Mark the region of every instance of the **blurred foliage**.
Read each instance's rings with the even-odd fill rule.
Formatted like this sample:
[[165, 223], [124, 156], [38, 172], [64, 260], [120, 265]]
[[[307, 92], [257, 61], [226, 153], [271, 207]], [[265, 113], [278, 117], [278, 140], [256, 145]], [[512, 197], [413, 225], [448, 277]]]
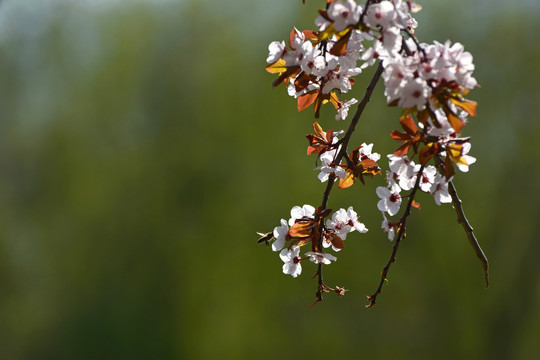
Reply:
[[[529, 359], [540, 351], [540, 280], [536, 257], [540, 250], [536, 228], [540, 212], [538, 133], [540, 62], [538, 5], [533, 1], [477, 1], [427, 1], [418, 16], [420, 41], [459, 41], [474, 55], [480, 87], [470, 95], [479, 102], [479, 114], [463, 131], [473, 139], [472, 155], [479, 159], [468, 174], [458, 174], [455, 181], [467, 214], [491, 263], [492, 286], [485, 291], [481, 269], [450, 206], [436, 207], [427, 195], [411, 218], [409, 231], [376, 308], [364, 310], [365, 298], [377, 285], [380, 271], [392, 247], [381, 231], [374, 190], [383, 178], [331, 194], [330, 206], [336, 208], [353, 205], [370, 231], [365, 235], [351, 235], [337, 263], [326, 270], [326, 282], [352, 289], [343, 299], [328, 295], [324, 302], [309, 310], [316, 288], [307, 263], [299, 280], [282, 275], [280, 257], [256, 243], [256, 231], [270, 231], [294, 205], [319, 204], [324, 189], [313, 172], [314, 159], [305, 156], [307, 143], [302, 136], [310, 131], [313, 118], [309, 110], [299, 113], [283, 88], [271, 89], [272, 77], [263, 71], [269, 41], [286, 38], [291, 27], [310, 28], [320, 1], [229, 1], [8, 1], [0, 5], [0, 359], [271, 359], [278, 358]], [[397, 109], [385, 107], [380, 84], [353, 139], [375, 143], [375, 151], [385, 154], [397, 147], [387, 135], [397, 126]], [[339, 126], [327, 110], [320, 120], [324, 128]], [[364, 75], [351, 96], [360, 97], [370, 75]]]

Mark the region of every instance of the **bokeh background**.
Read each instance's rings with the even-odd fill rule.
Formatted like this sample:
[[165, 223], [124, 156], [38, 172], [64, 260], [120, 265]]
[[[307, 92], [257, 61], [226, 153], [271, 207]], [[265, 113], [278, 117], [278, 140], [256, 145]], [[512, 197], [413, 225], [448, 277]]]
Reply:
[[[351, 289], [343, 299], [327, 294], [325, 301], [310, 309], [317, 283], [309, 278], [316, 268], [308, 263], [297, 280], [281, 273], [281, 259], [269, 249], [256, 244], [256, 231], [271, 231], [294, 205], [319, 204], [324, 187], [313, 172], [314, 158], [304, 155], [313, 118], [311, 109], [300, 113], [284, 88], [271, 89], [272, 76], [264, 71], [268, 43], [287, 38], [292, 27], [313, 28], [313, 18], [323, 1], [310, 0], [303, 6], [300, 0], [156, 1], [25, 1], [7, 0], [0, 2], [0, 359], [318, 359], [327, 358], [424, 359], [532, 359], [540, 352], [540, 279], [539, 274], [540, 164], [540, 87], [540, 4], [535, 0], [424, 1], [417, 32], [420, 41], [460, 41], [475, 57], [475, 76], [481, 86], [469, 95], [479, 103], [479, 114], [463, 131], [472, 138], [472, 155], [478, 159], [468, 174], [458, 173], [455, 182], [465, 209], [491, 264], [491, 288], [485, 290], [481, 268], [450, 205], [437, 207], [427, 195], [419, 199], [423, 206], [410, 217], [409, 233], [375, 308], [365, 309], [365, 296], [373, 292], [392, 246], [381, 231], [375, 188], [383, 183], [383, 177], [331, 194], [330, 208], [354, 206], [370, 231], [366, 235], [350, 234], [337, 262], [325, 271], [326, 282]], [[397, 146], [387, 135], [397, 126], [398, 109], [386, 107], [380, 83], [352, 142], [375, 142], [375, 151], [386, 155]], [[324, 128], [338, 128], [331, 110], [324, 110], [320, 121]], [[360, 99], [372, 70], [359, 79], [351, 95]]]

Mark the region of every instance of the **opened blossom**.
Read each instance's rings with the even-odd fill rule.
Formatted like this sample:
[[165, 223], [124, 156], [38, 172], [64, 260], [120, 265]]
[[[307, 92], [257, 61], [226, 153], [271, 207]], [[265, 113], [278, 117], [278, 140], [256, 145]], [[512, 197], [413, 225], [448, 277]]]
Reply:
[[295, 278], [302, 273], [301, 259], [299, 255], [300, 251], [300, 246], [293, 246], [292, 249], [283, 249], [280, 253], [280, 257], [284, 263], [282, 269], [284, 274], [288, 274]]
[[382, 216], [383, 214], [383, 221], [381, 227], [385, 233], [386, 231], [388, 235], [388, 238], [391, 242], [394, 238], [395, 234], [395, 228], [392, 223], [388, 220], [383, 211]]
[[432, 194], [437, 205], [439, 205], [442, 203], [449, 203], [453, 201], [448, 191], [448, 182], [445, 177], [437, 173], [435, 177], [434, 182], [431, 187], [430, 192]]
[[273, 231], [273, 235], [275, 239], [274, 243], [272, 245], [272, 250], [274, 251], [278, 251], [282, 249], [284, 247], [289, 228], [286, 220], [282, 219], [281, 220], [281, 225], [277, 227], [275, 227]]
[[378, 209], [383, 212], [388, 212], [389, 215], [392, 216], [398, 213], [402, 201], [401, 197], [394, 187], [392, 191], [384, 187], [377, 187], [376, 192], [380, 199], [377, 205]]
[[353, 98], [348, 101], [344, 103], [342, 103], [338, 109], [338, 113], [335, 118], [337, 119], [335, 120], [344, 120], [347, 118], [349, 111], [350, 106], [355, 105], [358, 101], [358, 100], [354, 98]]
[[339, 149], [327, 151], [322, 154], [319, 159], [321, 160], [322, 165], [315, 169], [320, 171], [318, 177], [321, 182], [328, 181], [330, 175], [335, 174], [339, 178], [344, 179], [347, 175], [346, 171], [337, 164], [335, 162], [335, 157]]
[[[419, 187], [422, 191], [426, 192], [430, 192], [433, 184], [434, 184], [437, 171], [435, 167], [430, 165], [424, 168], [421, 174], [420, 173], [421, 178], [419, 182]], [[416, 165], [415, 168], [415, 172], [417, 175], [414, 177], [415, 181], [420, 169], [421, 165]]]
[[355, 1], [351, 0], [347, 0], [346, 2], [339, 1], [335, 1], [331, 3], [327, 11], [329, 18], [333, 21], [334, 27], [336, 31], [343, 31], [347, 27], [351, 25], [355, 25], [359, 21], [361, 13], [363, 9], [362, 7], [358, 5]]
[[311, 218], [313, 217], [315, 213], [315, 209], [313, 206], [309, 205], [305, 204], [307, 205], [303, 205], [303, 207], [295, 206], [292, 208], [290, 214], [291, 214], [291, 218], [289, 220], [289, 226], [293, 226], [295, 224], [296, 220], [304, 218]]
[[[345, 240], [348, 233], [355, 231], [362, 233], [366, 233], [368, 230], [365, 225], [358, 220], [358, 216], [351, 206], [346, 210], [341, 208], [332, 215], [332, 219], [328, 219], [326, 222], [326, 227], [334, 234], [338, 236], [343, 240]], [[333, 251], [340, 251], [340, 249], [335, 247], [330, 241], [325, 241], [322, 245], [326, 248], [332, 245]]]

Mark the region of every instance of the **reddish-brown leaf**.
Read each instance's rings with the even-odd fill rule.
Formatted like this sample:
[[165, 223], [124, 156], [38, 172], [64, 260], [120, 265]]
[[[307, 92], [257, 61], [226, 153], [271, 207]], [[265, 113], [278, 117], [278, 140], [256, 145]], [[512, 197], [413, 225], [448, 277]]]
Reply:
[[335, 132], [331, 129], [329, 129], [326, 134], [326, 140], [328, 144], [332, 144], [333, 140], [333, 132]]
[[314, 41], [318, 40], [318, 37], [316, 33], [311, 30], [305, 30], [301, 32], [305, 35], [306, 40], [307, 39], [314, 40]]
[[408, 142], [406, 142], [406, 143], [402, 145], [397, 149], [394, 152], [395, 155], [398, 156], [403, 156], [407, 154], [410, 148], [411, 144]]
[[335, 248], [342, 249], [344, 248], [344, 242], [338, 235], [332, 234], [330, 237], [330, 241]]
[[417, 113], [417, 117], [419, 122], [425, 125], [426, 124], [429, 117], [429, 111], [426, 109]]
[[421, 149], [419, 155], [419, 159], [421, 164], [424, 165], [434, 156], [438, 153], [439, 147], [438, 143], [428, 143]]
[[451, 125], [456, 132], [459, 133], [465, 124], [462, 120], [451, 111], [447, 111], [446, 115]]
[[330, 54], [337, 56], [342, 56], [346, 53], [348, 41], [352, 33], [352, 29], [351, 29], [345, 33], [334, 45], [330, 50]]
[[311, 80], [311, 79], [310, 75], [304, 72], [301, 72], [296, 78], [294, 82], [295, 88], [298, 92], [304, 89], [310, 84]]
[[293, 40], [297, 30], [294, 28], [293, 28], [290, 34], [289, 41], [289, 46], [292, 50], [296, 50], [296, 48], [291, 44], [293, 44]]
[[405, 116], [400, 117], [400, 122], [402, 127], [408, 134], [413, 135], [417, 133], [418, 132], [418, 128], [412, 117], [409, 115]]
[[360, 163], [365, 170], [376, 169], [378, 169], [379, 168], [377, 163], [373, 160], [369, 158], [362, 160]]
[[292, 237], [309, 237], [311, 233], [314, 226], [314, 221], [300, 221], [296, 223], [289, 229], [289, 235]]
[[459, 100], [454, 98], [450, 98], [450, 101], [465, 111], [471, 116], [476, 116], [477, 114], [476, 110], [477, 106], [477, 102], [464, 99], [465, 100]]
[[343, 189], [347, 188], [353, 185], [355, 181], [355, 178], [354, 173], [351, 169], [347, 168], [346, 167], [347, 175], [344, 179], [340, 179], [338, 186], [338, 188]]
[[319, 90], [315, 90], [311, 92], [310, 92], [298, 97], [297, 101], [297, 105], [298, 111], [301, 111], [305, 109], [311, 105], [316, 99], [318, 95]]
[[289, 78], [293, 78], [297, 75], [298, 75], [301, 70], [300, 66], [296, 65], [298, 66], [287, 67], [287, 70], [280, 75], [273, 83], [273, 87], [275, 87], [285, 81], [287, 83]]
[[324, 138], [324, 131], [318, 122], [314, 122], [313, 127], [315, 134], [320, 138]]
[[393, 138], [395, 140], [401, 141], [405, 141], [410, 139], [410, 136], [406, 133], [402, 133], [396, 130], [393, 130], [391, 133], [391, 138]]

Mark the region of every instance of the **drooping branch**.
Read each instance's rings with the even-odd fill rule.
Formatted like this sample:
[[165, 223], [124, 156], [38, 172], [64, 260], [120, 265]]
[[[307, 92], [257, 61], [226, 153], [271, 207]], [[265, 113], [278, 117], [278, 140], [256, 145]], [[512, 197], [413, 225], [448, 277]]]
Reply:
[[401, 241], [405, 238], [406, 234], [406, 225], [407, 219], [411, 212], [411, 210], [414, 200], [415, 195], [420, 185], [420, 181], [425, 165], [425, 164], [420, 167], [418, 171], [416, 180], [413, 188], [409, 196], [408, 202], [402, 217], [399, 222], [399, 230], [396, 236], [396, 238], [391, 255], [387, 263], [383, 269], [381, 275], [381, 279], [377, 288], [375, 292], [367, 298], [370, 303], [365, 306], [369, 308], [375, 305], [377, 296], [382, 292], [382, 288], [384, 284], [387, 280], [387, 275], [391, 266], [396, 260], [396, 255], [400, 245]]
[[453, 184], [451, 180], [448, 184], [448, 190], [450, 195], [452, 199], [452, 203], [457, 215], [457, 222], [462, 225], [468, 239], [475, 252], [483, 267], [486, 284], [486, 288], [490, 287], [489, 286], [489, 263], [474, 234], [473, 229], [469, 223], [466, 217], [462, 207], [462, 202], [459, 197]]
[[[482, 265], [487, 289], [489, 286], [489, 263], [473, 232], [473, 229], [466, 217], [462, 206], [462, 202], [458, 195], [454, 185], [452, 181], [448, 181], [448, 192], [451, 197], [453, 206], [456, 212], [457, 217], [457, 221], [463, 228], [469, 241]], [[435, 156], [435, 161], [439, 168], [442, 174], [444, 174], [444, 164], [442, 160], [439, 156]]]
[[[364, 96], [360, 102], [348, 128], [344, 136], [339, 142], [341, 147], [334, 160], [334, 164], [340, 164], [341, 160], [347, 153], [347, 147], [352, 134], [355, 130], [357, 124], [365, 108], [369, 102], [372, 94], [384, 70], [381, 62], [379, 62], [378, 66], [369, 84], [366, 89]], [[336, 177], [335, 173], [331, 173], [328, 179], [328, 183], [324, 192], [320, 210], [321, 211], [326, 209], [327, 205]], [[322, 294], [327, 288], [323, 281], [322, 272], [322, 264], [319, 264], [316, 275], [318, 278], [318, 289], [316, 295], [317, 298], [315, 302], [316, 303], [323, 300]], [[318, 249], [322, 249], [323, 238], [322, 231], [323, 224], [321, 223], [319, 227], [319, 233], [321, 234], [318, 243]]]

